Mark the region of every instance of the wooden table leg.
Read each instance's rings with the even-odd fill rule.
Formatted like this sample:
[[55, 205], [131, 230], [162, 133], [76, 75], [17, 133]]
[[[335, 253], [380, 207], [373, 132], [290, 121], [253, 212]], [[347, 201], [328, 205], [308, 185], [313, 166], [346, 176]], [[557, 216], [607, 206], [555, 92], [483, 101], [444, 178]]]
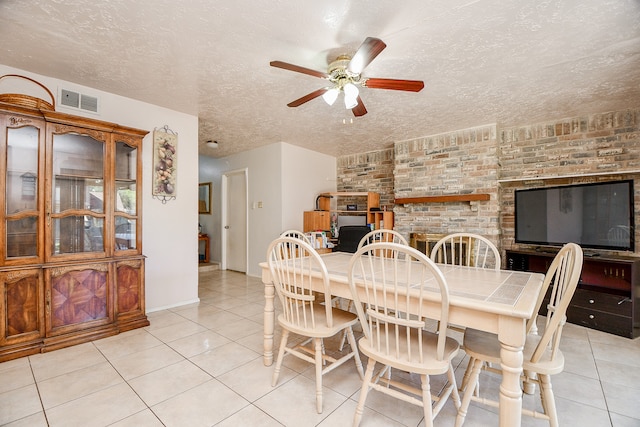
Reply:
[[264, 288], [265, 296], [264, 323], [264, 366], [270, 366], [273, 362], [273, 350], [274, 330], [275, 320], [274, 299], [275, 289], [273, 283], [267, 283]]
[[502, 427], [520, 427], [522, 414], [522, 391], [520, 383], [520, 379], [523, 369], [523, 349], [525, 338], [525, 326], [524, 322], [519, 322], [508, 321], [500, 325], [499, 339], [501, 344], [501, 349], [500, 354], [501, 358], [502, 380], [500, 387], [499, 406], [499, 425]]

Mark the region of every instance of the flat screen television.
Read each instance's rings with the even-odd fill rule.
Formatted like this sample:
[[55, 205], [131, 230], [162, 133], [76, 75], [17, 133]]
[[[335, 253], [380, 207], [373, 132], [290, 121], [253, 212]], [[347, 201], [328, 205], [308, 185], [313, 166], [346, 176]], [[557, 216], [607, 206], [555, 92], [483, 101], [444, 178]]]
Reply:
[[573, 241], [584, 248], [611, 250], [634, 251], [634, 195], [633, 180], [619, 181], [517, 190], [515, 192], [515, 243], [557, 246]]

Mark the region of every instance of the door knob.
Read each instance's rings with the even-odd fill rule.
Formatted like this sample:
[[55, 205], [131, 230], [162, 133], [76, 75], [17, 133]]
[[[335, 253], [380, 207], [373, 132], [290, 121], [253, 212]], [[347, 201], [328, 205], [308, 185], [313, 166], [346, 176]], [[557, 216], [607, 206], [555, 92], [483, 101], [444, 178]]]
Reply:
[[229, 229], [229, 226], [228, 225], [223, 228], [228, 229]]

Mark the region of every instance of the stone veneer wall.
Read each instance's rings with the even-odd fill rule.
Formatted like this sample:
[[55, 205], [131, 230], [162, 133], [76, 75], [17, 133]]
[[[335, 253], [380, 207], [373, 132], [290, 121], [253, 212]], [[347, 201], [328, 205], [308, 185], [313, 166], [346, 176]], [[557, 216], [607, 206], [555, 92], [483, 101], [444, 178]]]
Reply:
[[[503, 249], [522, 247], [514, 244], [514, 191], [518, 189], [584, 183], [600, 182], [627, 179], [637, 179], [640, 175], [640, 109], [632, 109], [553, 121], [533, 125], [505, 128], [500, 131], [500, 149], [498, 154], [500, 163], [500, 195], [501, 201], [500, 220]], [[635, 192], [636, 254], [640, 253], [640, 234], [637, 227], [640, 222], [640, 181], [636, 181], [634, 188]]]
[[[637, 179], [640, 174], [640, 108], [551, 121], [544, 123], [499, 129], [494, 125], [462, 130], [396, 143], [393, 149], [339, 157], [337, 191], [375, 191], [381, 194], [381, 206], [393, 207], [395, 214], [395, 229], [408, 238], [410, 232], [427, 233], [447, 233], [459, 231], [472, 231], [486, 236], [498, 243], [501, 249], [514, 248], [514, 215], [513, 196], [515, 189], [626, 179]], [[489, 202], [470, 202], [393, 205], [395, 198], [453, 194], [462, 193], [489, 193]], [[635, 184], [635, 223], [640, 225], [640, 181]], [[636, 227], [635, 242], [640, 242], [640, 227]]]
[[496, 184], [498, 169], [496, 125], [489, 125], [431, 136], [395, 143], [395, 198], [404, 198], [429, 196], [489, 193], [491, 200], [474, 202], [416, 203], [395, 206], [395, 229], [407, 237], [411, 233], [446, 234], [465, 231], [483, 235], [498, 243], [499, 227], [498, 221], [499, 215], [498, 189]]
[[344, 156], [337, 159], [337, 191], [342, 192], [365, 192], [370, 191], [380, 193], [380, 208], [385, 207], [390, 210], [394, 207], [394, 184], [393, 180], [394, 168], [394, 153], [392, 147], [390, 149], [353, 155]]

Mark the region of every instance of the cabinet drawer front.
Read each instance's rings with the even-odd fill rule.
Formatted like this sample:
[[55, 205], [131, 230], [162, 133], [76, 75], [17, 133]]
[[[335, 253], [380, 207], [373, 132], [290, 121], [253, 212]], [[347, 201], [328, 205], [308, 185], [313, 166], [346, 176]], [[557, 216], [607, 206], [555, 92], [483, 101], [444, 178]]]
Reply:
[[603, 312], [595, 310], [591, 310], [580, 307], [570, 306], [567, 312], [567, 318], [570, 323], [576, 324], [590, 328], [610, 333], [617, 335], [631, 338], [633, 330], [632, 326], [632, 318]]
[[588, 310], [596, 310], [621, 316], [630, 317], [632, 313], [632, 304], [630, 298], [624, 296], [584, 290], [578, 289], [574, 295], [571, 302], [571, 306], [575, 306], [584, 308]]

